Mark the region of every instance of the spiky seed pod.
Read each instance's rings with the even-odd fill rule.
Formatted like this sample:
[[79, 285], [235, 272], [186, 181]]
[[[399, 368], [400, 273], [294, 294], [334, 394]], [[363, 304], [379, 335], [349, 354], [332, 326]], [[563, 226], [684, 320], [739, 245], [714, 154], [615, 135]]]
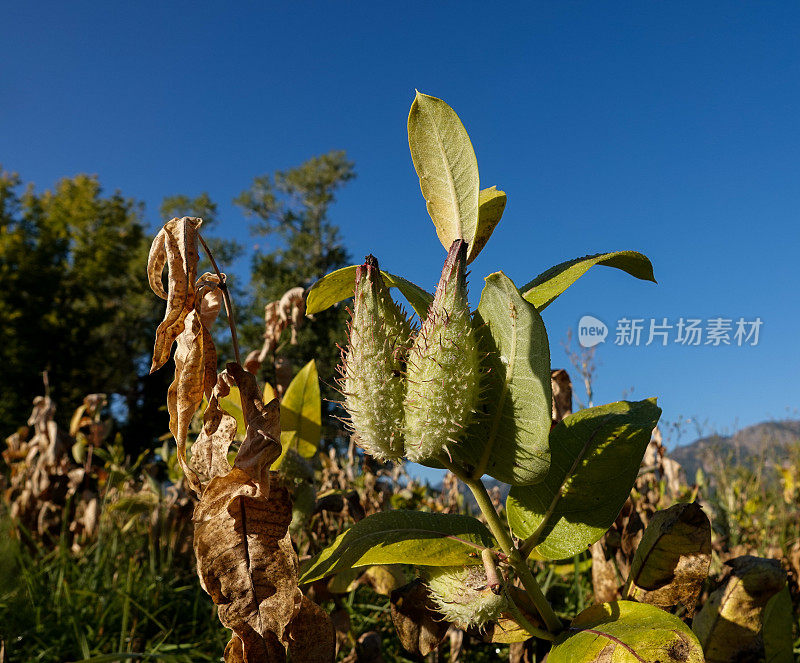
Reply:
[[348, 346], [343, 360], [341, 384], [345, 399], [344, 405], [351, 418], [351, 425], [358, 444], [371, 455], [380, 461], [397, 460], [403, 457], [404, 383], [405, 360], [412, 332], [408, 319], [391, 297], [381, 275], [377, 261], [371, 254], [356, 270], [354, 300]]
[[498, 619], [503, 611], [507, 609], [508, 603], [505, 592], [501, 590], [496, 594], [489, 585], [486, 572], [483, 566], [469, 566], [467, 567], [445, 567], [429, 569], [427, 582], [430, 596], [440, 613], [449, 621], [463, 628], [474, 626], [482, 627], [488, 622]]
[[457, 442], [470, 421], [479, 397], [479, 354], [467, 297], [466, 266], [467, 243], [457, 239], [450, 248], [433, 301], [409, 354], [407, 374], [406, 413], [406, 455], [411, 461], [422, 462], [435, 458], [448, 444]]

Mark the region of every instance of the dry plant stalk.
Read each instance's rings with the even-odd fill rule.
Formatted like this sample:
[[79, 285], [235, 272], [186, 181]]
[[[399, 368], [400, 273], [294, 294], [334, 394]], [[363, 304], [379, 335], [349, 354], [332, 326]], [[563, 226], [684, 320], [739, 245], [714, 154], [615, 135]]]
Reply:
[[[201, 585], [219, 607], [219, 620], [234, 632], [224, 654], [225, 662], [242, 661], [247, 663], [285, 661], [287, 653], [294, 660], [327, 663], [334, 659], [335, 637], [330, 617], [301, 593], [297, 583], [298, 561], [288, 530], [293, 513], [290, 494], [270, 467], [281, 454], [279, 402], [264, 404], [254, 376], [237, 363], [230, 363], [219, 376], [216, 372], [217, 357], [210, 331], [225, 296], [225, 274], [205, 274], [197, 280], [198, 242], [207, 248], [198, 232], [202, 219], [186, 217], [169, 221], [154, 239], [148, 262], [148, 278], [155, 293], [168, 301], [165, 316], [156, 333], [152, 371], [165, 364], [175, 342], [175, 378], [168, 392], [169, 425], [178, 446], [178, 460], [190, 486], [199, 499], [192, 518], [195, 526], [194, 545]], [[232, 467], [226, 458], [236, 433], [236, 422], [219, 404], [235, 384], [240, 390], [246, 433]], [[188, 459], [186, 450], [189, 424], [205, 395], [209, 399], [203, 420], [203, 428]], [[168, 269], [167, 290], [162, 286], [161, 277], [165, 265]], [[232, 309], [226, 296], [225, 303], [230, 318]]]

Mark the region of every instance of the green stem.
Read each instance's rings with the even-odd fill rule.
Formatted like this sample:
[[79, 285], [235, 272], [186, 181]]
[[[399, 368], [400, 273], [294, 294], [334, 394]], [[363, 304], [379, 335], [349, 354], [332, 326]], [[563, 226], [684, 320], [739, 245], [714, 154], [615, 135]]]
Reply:
[[526, 562], [514, 545], [508, 530], [504, 525], [488, 494], [482, 481], [468, 476], [457, 466], [448, 459], [440, 457], [440, 462], [465, 484], [471, 491], [482, 513], [486, 519], [489, 528], [517, 574], [530, 598], [536, 607], [550, 632], [557, 633], [563, 629], [562, 623], [555, 613], [544, 595]]
[[528, 634], [534, 637], [550, 641], [556, 639], [554, 634], [539, 628], [534, 625], [530, 621], [516, 604], [508, 592], [505, 593], [508, 601], [508, 609], [518, 624], [523, 627]]

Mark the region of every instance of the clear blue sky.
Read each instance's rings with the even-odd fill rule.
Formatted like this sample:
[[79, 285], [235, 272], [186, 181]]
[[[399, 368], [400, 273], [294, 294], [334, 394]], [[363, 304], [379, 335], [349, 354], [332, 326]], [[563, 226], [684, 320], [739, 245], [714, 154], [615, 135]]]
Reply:
[[[667, 421], [694, 415], [710, 430], [728, 431], [766, 419], [800, 416], [800, 316], [797, 278], [800, 232], [800, 4], [727, 2], [530, 2], [496, 8], [469, 2], [175, 3], [177, 2], [9, 2], [0, 26], [0, 163], [43, 190], [63, 176], [97, 172], [105, 188], [145, 201], [148, 221], [157, 226], [159, 201], [166, 195], [207, 191], [219, 203], [228, 233], [253, 247], [244, 218], [230, 202], [257, 175], [292, 166], [329, 149], [346, 149], [359, 175], [341, 194], [331, 214], [355, 260], [372, 251], [388, 269], [433, 290], [444, 256], [427, 215], [408, 152], [405, 119], [416, 88], [447, 100], [459, 113], [473, 139], [484, 187], [496, 184], [510, 196], [504, 220], [473, 268], [472, 298], [477, 302], [482, 276], [501, 268], [520, 285], [554, 263], [589, 253], [622, 249], [641, 250], [653, 260], [659, 285], [638, 281], [607, 267], [593, 269], [545, 312], [555, 367], [567, 363], [559, 342], [583, 314], [593, 314], [613, 327], [608, 342], [597, 351], [596, 403], [618, 400], [627, 389], [633, 399], [658, 395]], [[762, 318], [761, 339], [757, 347], [614, 347], [614, 324], [622, 317]]]

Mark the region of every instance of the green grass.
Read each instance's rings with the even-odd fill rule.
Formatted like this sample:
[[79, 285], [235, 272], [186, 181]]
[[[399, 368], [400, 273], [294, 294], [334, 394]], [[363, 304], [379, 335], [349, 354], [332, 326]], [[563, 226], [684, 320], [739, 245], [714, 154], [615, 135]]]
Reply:
[[96, 541], [77, 554], [69, 551], [64, 538], [48, 547], [35, 543], [22, 532], [22, 541], [10, 533], [20, 531], [4, 518], [0, 524], [0, 635], [5, 643], [9, 663], [88, 661], [151, 660], [179, 663], [194, 661], [219, 661], [229, 634], [219, 623], [215, 608], [197, 581], [190, 555], [175, 555], [171, 537], [154, 537], [152, 532], [134, 531], [122, 532], [112, 524], [103, 527]]

